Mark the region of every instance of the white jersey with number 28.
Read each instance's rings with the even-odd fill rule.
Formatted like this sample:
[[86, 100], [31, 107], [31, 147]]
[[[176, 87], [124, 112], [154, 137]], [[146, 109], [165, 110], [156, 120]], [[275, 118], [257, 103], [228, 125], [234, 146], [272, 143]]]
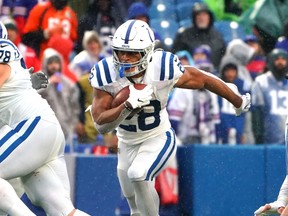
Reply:
[[[149, 138], [151, 138], [159, 135], [170, 129], [171, 125], [170, 124], [166, 107], [169, 94], [173, 88], [174, 85], [182, 75], [184, 71], [183, 67], [177, 56], [169, 52], [163, 51], [155, 51], [153, 54], [145, 73], [142, 83], [147, 84], [152, 84], [154, 92], [153, 98], [148, 106], [146, 106], [137, 114], [136, 114], [131, 118], [127, 118], [118, 126], [117, 131], [118, 139], [122, 142], [129, 144], [138, 144]], [[126, 86], [133, 84], [125, 77], [120, 77], [119, 73], [114, 66], [112, 56], [99, 62], [91, 69], [90, 80], [92, 87], [106, 91], [114, 96], [120, 90]]]

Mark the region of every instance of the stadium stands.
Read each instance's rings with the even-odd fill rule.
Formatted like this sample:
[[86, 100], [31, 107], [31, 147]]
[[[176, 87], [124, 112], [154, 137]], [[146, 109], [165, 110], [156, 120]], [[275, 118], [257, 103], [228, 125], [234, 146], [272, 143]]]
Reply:
[[192, 18], [189, 18], [179, 21], [179, 26], [182, 27], [186, 28], [192, 25]]
[[150, 19], [162, 18], [167, 18], [172, 19], [176, 21], [177, 19], [177, 17], [175, 7], [172, 3], [164, 3], [158, 2], [160, 3], [152, 3], [149, 8], [148, 12]]
[[193, 3], [189, 2], [186, 3], [181, 3], [176, 5], [176, 11], [177, 19], [179, 23], [183, 20], [191, 19], [190, 20], [191, 22], [192, 12]]
[[169, 48], [172, 46], [174, 38], [179, 28], [180, 27], [178, 22], [172, 19], [164, 19], [158, 18], [160, 19], [152, 19], [150, 20], [150, 24], [152, 28], [157, 30], [157, 33], [159, 33], [161, 38], [165, 45]]
[[203, 0], [175, 0], [176, 2], [176, 4], [189, 3], [193, 4], [192, 5], [196, 2], [203, 2]]
[[217, 30], [222, 34], [226, 43], [226, 44], [232, 40], [237, 38], [244, 39], [245, 35], [245, 33], [243, 27], [238, 23], [234, 21], [220, 20], [219, 21], [215, 21], [214, 25]]

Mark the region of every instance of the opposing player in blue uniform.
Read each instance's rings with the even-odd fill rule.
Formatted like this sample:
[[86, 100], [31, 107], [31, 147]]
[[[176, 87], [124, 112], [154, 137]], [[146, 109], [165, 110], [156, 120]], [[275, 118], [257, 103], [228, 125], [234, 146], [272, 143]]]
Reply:
[[[222, 81], [209, 73], [190, 67], [183, 67], [177, 56], [169, 52], [154, 49], [155, 42], [153, 33], [147, 23], [139, 20], [128, 20], [118, 28], [113, 37], [112, 41], [113, 57], [103, 59], [91, 69], [90, 83], [94, 88], [94, 98], [91, 111], [97, 130], [102, 134], [117, 128], [118, 144], [118, 163], [117, 170], [122, 192], [127, 199], [132, 216], [157, 216], [159, 208], [159, 198], [154, 187], [155, 176], [164, 169], [176, 152], [175, 135], [170, 124], [166, 107], [168, 96], [172, 89], [176, 87], [194, 89], [205, 88], [226, 98], [235, 105], [236, 116], [248, 110], [250, 105], [250, 95], [240, 96], [233, 91]], [[117, 107], [111, 108], [113, 98], [117, 92], [128, 85], [130, 90], [129, 98]], [[133, 87], [132, 83], [143, 83], [148, 85], [143, 89], [139, 91]], [[132, 117], [128, 117], [134, 109], [141, 108], [140, 112]]]
[[0, 209], [7, 214], [15, 216], [29, 216], [35, 215], [20, 199], [9, 182], [11, 180], [20, 179], [28, 196], [33, 203], [42, 207], [48, 215], [55, 215], [84, 216], [88, 214], [75, 209], [70, 198], [70, 188], [65, 160], [64, 159], [64, 148], [65, 142], [63, 133], [60, 125], [48, 103], [32, 87], [29, 70], [27, 69], [22, 56], [17, 47], [5, 37], [6, 30], [1, 22], [0, 30], [0, 120]]

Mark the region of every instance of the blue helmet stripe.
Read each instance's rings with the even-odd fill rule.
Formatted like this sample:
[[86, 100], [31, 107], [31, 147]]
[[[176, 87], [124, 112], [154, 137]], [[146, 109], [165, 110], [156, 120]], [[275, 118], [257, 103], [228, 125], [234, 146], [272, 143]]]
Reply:
[[130, 22], [130, 23], [127, 30], [125, 37], [125, 39], [124, 43], [127, 44], [128, 44], [131, 31], [132, 27], [136, 21], [135, 19], [134, 21]]
[[96, 73], [96, 78], [98, 82], [99, 87], [100, 86], [103, 86], [103, 81], [102, 80], [100, 71], [99, 66], [98, 64], [95, 65]]
[[151, 41], [152, 43], [153, 41], [153, 40], [149, 30], [147, 29], [146, 29], [148, 32], [149, 37]]
[[174, 69], [173, 64], [174, 56], [172, 53], [169, 59], [169, 80], [171, 80], [173, 78], [174, 74]]
[[165, 62], [166, 56], [166, 52], [163, 51], [162, 54], [163, 52], [161, 60], [161, 68], [160, 77], [160, 81], [163, 81], [165, 78], [165, 65], [166, 67]]
[[110, 71], [108, 66], [107, 61], [106, 59], [103, 59], [103, 62], [102, 60], [104, 68], [105, 76], [107, 83], [111, 83], [112, 81], [110, 74]]

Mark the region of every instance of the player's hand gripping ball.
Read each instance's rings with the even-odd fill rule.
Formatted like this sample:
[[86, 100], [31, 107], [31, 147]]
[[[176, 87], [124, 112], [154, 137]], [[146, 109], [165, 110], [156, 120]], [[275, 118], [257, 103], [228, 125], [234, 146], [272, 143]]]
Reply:
[[[120, 105], [126, 101], [127, 101], [130, 95], [130, 91], [129, 86], [125, 86], [127, 87], [122, 88], [115, 96], [112, 102], [111, 107], [112, 108], [116, 107]], [[147, 85], [145, 84], [135, 84], [133, 85], [135, 89], [140, 90], [144, 89]], [[141, 111], [142, 108], [137, 108], [133, 110], [133, 112], [128, 116], [132, 116]]]

